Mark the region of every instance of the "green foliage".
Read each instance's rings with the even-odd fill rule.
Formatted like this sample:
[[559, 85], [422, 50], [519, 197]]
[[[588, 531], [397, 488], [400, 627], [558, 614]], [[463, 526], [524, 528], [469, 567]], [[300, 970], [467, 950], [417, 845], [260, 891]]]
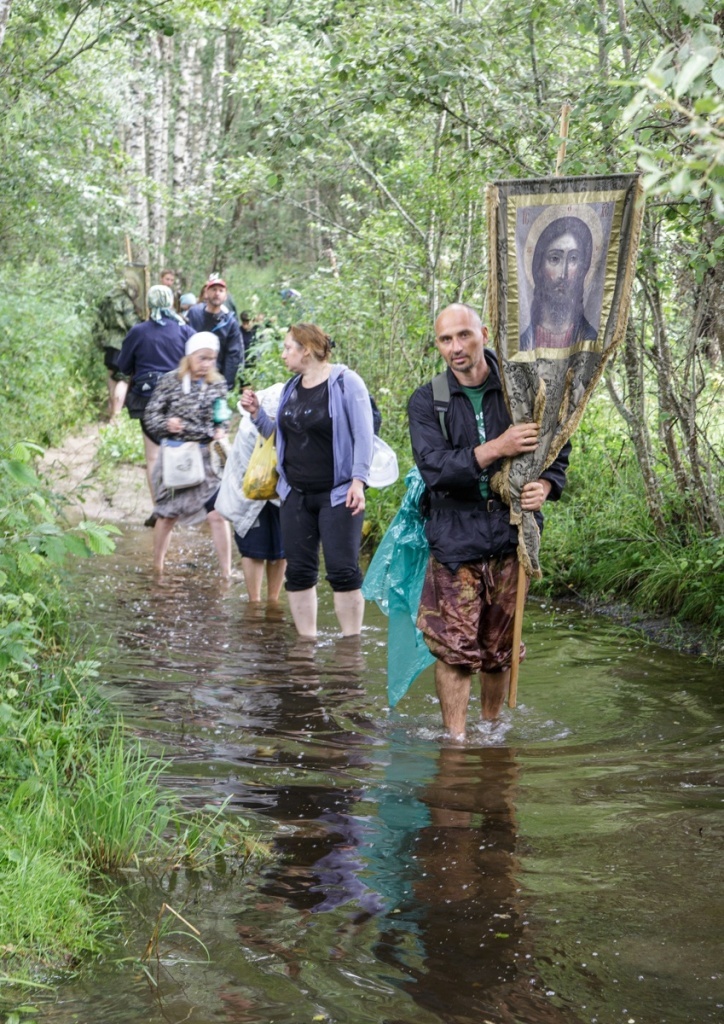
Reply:
[[22, 674], [33, 671], [39, 651], [52, 648], [64, 635], [65, 614], [58, 593], [59, 573], [68, 556], [83, 557], [112, 550], [111, 534], [118, 533], [117, 528], [86, 522], [72, 528], [59, 522], [53, 494], [38, 479], [32, 467], [32, 459], [38, 455], [38, 446], [20, 442], [0, 452], [0, 490], [3, 495], [3, 504], [0, 508], [0, 669]]
[[609, 401], [601, 394], [590, 404], [575, 440], [568, 485], [559, 503], [546, 509], [546, 521], [541, 550], [543, 579], [533, 587], [540, 592], [568, 592], [598, 602], [623, 602], [649, 616], [668, 615], [707, 629], [716, 647], [724, 633], [724, 540], [714, 537], [702, 536], [683, 520], [679, 503], [672, 494], [666, 509], [667, 530], [663, 537], [652, 530], [639, 468], [617, 421], [611, 419]]
[[[644, 185], [652, 195], [672, 195], [678, 198], [691, 196], [700, 201], [713, 193], [713, 208], [719, 218], [724, 219], [724, 51], [720, 27], [702, 20], [692, 33], [686, 33], [681, 43], [669, 45], [660, 53], [639, 83], [640, 87], [624, 113], [624, 120], [636, 130], [639, 167], [644, 171]], [[704, 13], [704, 6], [697, 3], [680, 4], [692, 20]], [[653, 117], [660, 120], [661, 126], [656, 132], [650, 128]]]
[[104, 871], [114, 871], [135, 862], [150, 852], [156, 853], [163, 844], [163, 834], [168, 824], [170, 811], [159, 783], [164, 767], [163, 762], [149, 758], [138, 743], [129, 743], [120, 726], [116, 725], [110, 734], [96, 737], [92, 746], [87, 767], [79, 773], [71, 811], [74, 834], [89, 865]]
[[125, 407], [112, 423], [101, 427], [99, 433], [99, 442], [96, 454], [101, 473], [113, 473], [115, 467], [121, 463], [136, 465], [145, 465], [145, 454], [142, 433], [138, 422], [131, 420]]
[[[68, 627], [70, 609], [61, 588], [63, 567], [67, 559], [111, 552], [116, 529], [87, 521], [70, 528], [58, 521], [55, 497], [39, 480], [31, 465], [39, 451], [36, 445], [19, 441], [0, 452], [0, 642], [0, 917], [3, 922], [2, 957], [11, 958], [16, 971], [33, 962], [55, 967], [71, 967], [79, 957], [98, 950], [112, 914], [113, 895], [99, 896], [93, 881], [95, 874], [148, 860], [161, 867], [176, 859], [180, 840], [171, 840], [171, 815], [183, 820], [178, 801], [161, 786], [162, 762], [148, 757], [137, 742], [131, 742], [93, 688], [98, 666], [71, 646]], [[197, 819], [195, 845], [220, 844], [222, 832], [216, 817], [207, 838], [203, 818]], [[242, 826], [233, 837], [229, 831], [228, 848], [236, 857]], [[248, 836], [249, 856], [258, 854]]]
[[0, 863], [0, 918], [3, 922], [3, 949], [18, 958], [31, 954], [37, 961], [54, 966], [73, 966], [67, 951], [73, 950], [73, 956], [98, 951], [98, 918], [94, 911], [93, 900], [89, 898], [86, 879], [76, 871], [59, 869], [58, 851], [50, 848], [41, 851], [34, 843], [35, 836], [19, 835], [5, 825], [0, 816], [0, 833], [3, 839], [3, 851]]
[[202, 871], [218, 856], [241, 866], [268, 856], [267, 848], [251, 834], [248, 821], [227, 821], [223, 807], [188, 813], [181, 808], [179, 798], [162, 786], [165, 763], [146, 755], [138, 741], [131, 740], [93, 686], [98, 663], [76, 660], [69, 650], [51, 660], [46, 659], [24, 686], [0, 684], [0, 913], [4, 928], [2, 953], [21, 969], [32, 961], [67, 968], [85, 954], [99, 950], [114, 916], [120, 892], [116, 886], [98, 885], [98, 872], [114, 872], [130, 864], [162, 873], [183, 863]]
[[251, 860], [257, 862], [267, 860], [271, 857], [270, 848], [261, 838], [250, 831], [250, 822], [242, 818], [229, 819], [225, 814], [230, 797], [219, 806], [207, 805], [199, 812], [180, 813], [174, 817], [175, 839], [170, 848], [168, 864], [182, 864], [194, 871], [204, 871], [212, 865], [218, 867], [222, 862], [225, 870], [231, 867], [242, 872]]
[[105, 374], [100, 353], [92, 349], [87, 325], [75, 312], [71, 301], [54, 293], [46, 284], [44, 272], [36, 266], [17, 269], [0, 268], [0, 346], [4, 355], [4, 370], [0, 391], [0, 412], [6, 437], [28, 439], [46, 445], [58, 442], [68, 430], [86, 421], [97, 406], [101, 382]]

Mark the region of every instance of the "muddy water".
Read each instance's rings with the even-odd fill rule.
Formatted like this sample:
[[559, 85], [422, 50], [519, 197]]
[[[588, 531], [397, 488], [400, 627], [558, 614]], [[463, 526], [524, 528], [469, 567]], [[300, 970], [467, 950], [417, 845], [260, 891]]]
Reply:
[[723, 717], [717, 673], [709, 667], [623, 637], [601, 620], [532, 602], [526, 623], [529, 658], [521, 673], [519, 706], [495, 728], [476, 726], [462, 749], [442, 743], [431, 677], [422, 677], [394, 712], [385, 700], [385, 618], [370, 606], [361, 643], [336, 640], [329, 593], [322, 587], [321, 636], [315, 647], [296, 641], [287, 608], [248, 605], [242, 586], [217, 583], [207, 535], [188, 533], [174, 538], [168, 579], [162, 587], [150, 578], [150, 531], [127, 532], [114, 556], [79, 565], [74, 579], [99, 639], [110, 639], [102, 671], [108, 693], [148, 744], [171, 760], [172, 781], [191, 805], [218, 804], [231, 796], [230, 812], [256, 820], [272, 839], [276, 857], [265, 869], [242, 876], [223, 868], [210, 875], [179, 873], [154, 885], [133, 886], [118, 959], [141, 954], [163, 901], [169, 903], [199, 930], [203, 946], [176, 934], [162, 943], [153, 983], [140, 971], [101, 966], [90, 979], [62, 986], [58, 1001], [41, 1006], [41, 1019], [56, 1024], [162, 1022], [273, 1024], [335, 1020], [347, 1024], [510, 1024], [709, 1022], [723, 1020], [721, 745]]

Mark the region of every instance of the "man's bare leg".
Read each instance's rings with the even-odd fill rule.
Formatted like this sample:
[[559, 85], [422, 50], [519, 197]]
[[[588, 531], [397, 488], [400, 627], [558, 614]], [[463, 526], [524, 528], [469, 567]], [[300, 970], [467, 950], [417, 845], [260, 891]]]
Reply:
[[160, 450], [159, 445], [155, 444], [144, 432], [143, 437], [146, 465], [146, 474], [147, 482], [152, 502], [154, 499], [154, 495], [152, 483], [153, 470], [158, 459]]
[[510, 677], [510, 669], [495, 673], [480, 673], [481, 689], [482, 719], [488, 721], [495, 721], [499, 716], [509, 689]]
[[120, 380], [118, 381], [112, 381], [113, 387], [110, 402], [110, 422], [114, 423], [124, 406], [130, 383], [126, 380]]
[[443, 724], [449, 735], [456, 739], [464, 738], [465, 734], [467, 711], [470, 694], [471, 672], [462, 666], [451, 666], [437, 659], [435, 670], [435, 678], [437, 694], [440, 702]]

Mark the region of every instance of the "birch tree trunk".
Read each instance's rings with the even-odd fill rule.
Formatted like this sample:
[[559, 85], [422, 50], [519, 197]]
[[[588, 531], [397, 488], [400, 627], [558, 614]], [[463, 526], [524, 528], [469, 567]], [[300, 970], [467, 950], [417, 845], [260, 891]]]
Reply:
[[175, 120], [173, 155], [173, 208], [176, 213], [180, 211], [183, 198], [183, 193], [189, 182], [189, 154], [190, 132], [189, 109], [192, 92], [192, 78], [196, 55], [197, 40], [191, 34], [179, 53], [179, 71], [176, 91], [177, 101]]
[[608, 31], [608, 23], [607, 0], [598, 0], [598, 60], [600, 72], [607, 78], [609, 74], [609, 66], [608, 53], [606, 43]]
[[540, 76], [538, 64], [534, 22], [531, 13], [528, 18], [526, 31], [528, 36], [531, 61], [531, 67], [535, 89], [536, 103], [538, 107], [542, 107], [544, 100], [544, 84]]
[[161, 267], [165, 261], [168, 201], [170, 76], [169, 63], [172, 53], [173, 42], [171, 37], [156, 32], [151, 38], [151, 51], [153, 62], [155, 82], [155, 94], [149, 121], [148, 147], [149, 151], [149, 174], [153, 182], [153, 191], [149, 209], [149, 221], [151, 257], [157, 267]]
[[3, 42], [11, 6], [12, 0], [0, 0], [0, 48]]
[[224, 76], [226, 68], [226, 60], [227, 48], [226, 33], [222, 32], [213, 42], [214, 54], [211, 70], [204, 119], [206, 133], [204, 149], [206, 155], [203, 177], [209, 196], [213, 194], [215, 176], [219, 153], [219, 142], [222, 128], [224, 108]]
[[673, 387], [673, 360], [661, 304], [661, 297], [657, 279], [648, 279], [645, 284], [646, 298], [653, 317], [653, 355], [657, 381], [661, 436], [669, 459], [679, 493], [685, 496], [690, 484], [690, 477], [683, 464], [676, 436], [676, 428], [682, 424], [682, 410]]
[[128, 137], [128, 153], [130, 165], [129, 192], [129, 203], [134, 222], [134, 258], [139, 261], [148, 264], [149, 252], [149, 209], [146, 189], [147, 167], [145, 104], [146, 98], [142, 71], [138, 58], [134, 57], [132, 61], [132, 70], [130, 83], [131, 107]]
[[187, 157], [187, 169], [186, 182], [187, 186], [196, 184], [203, 180], [203, 166], [206, 156], [207, 128], [204, 117], [205, 110], [204, 95], [204, 77], [203, 73], [204, 53], [207, 46], [207, 38], [199, 38], [196, 46], [195, 59], [190, 70], [189, 121], [189, 149]]
[[[468, 267], [472, 252], [474, 231], [477, 215], [477, 204], [471, 193], [467, 198], [461, 240], [456, 301], [463, 303], [468, 281]], [[470, 154], [473, 148], [472, 135], [469, 123], [465, 128], [464, 143], [465, 152]], [[467, 99], [463, 97], [461, 102], [462, 110], [468, 119], [468, 110]]]
[[625, 69], [629, 72], [631, 64], [631, 50], [627, 40], [628, 38], [628, 27], [625, 0], [617, 0], [617, 7], [619, 27], [622, 38], [621, 46]]
[[666, 527], [663, 510], [664, 500], [662, 489], [655, 471], [652, 443], [647, 423], [642, 348], [633, 325], [629, 321], [623, 345], [623, 360], [626, 384], [627, 402], [618, 394], [614, 380], [612, 364], [606, 371], [605, 383], [617, 409], [626, 423], [643, 479], [647, 505], [656, 532], [660, 537], [665, 535]]
[[[426, 263], [428, 304], [431, 321], [434, 320], [439, 304], [439, 282], [437, 273], [438, 263], [438, 211], [436, 197], [432, 202], [426, 235]], [[442, 141], [447, 125], [447, 113], [443, 110], [439, 115], [434, 138], [431, 178], [436, 182], [440, 172], [442, 155]]]

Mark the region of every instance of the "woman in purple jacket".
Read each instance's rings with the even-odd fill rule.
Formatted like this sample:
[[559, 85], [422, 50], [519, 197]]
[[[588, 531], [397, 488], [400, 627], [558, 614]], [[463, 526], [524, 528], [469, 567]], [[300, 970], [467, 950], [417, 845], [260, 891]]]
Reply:
[[365, 492], [373, 451], [373, 421], [369, 394], [362, 378], [342, 364], [330, 363], [331, 339], [317, 325], [301, 323], [290, 328], [283, 345], [282, 358], [288, 370], [295, 374], [283, 390], [275, 421], [265, 413], [252, 389], [244, 390], [240, 403], [249, 413], [262, 436], [268, 437], [275, 428], [279, 475], [278, 492], [281, 499], [281, 523], [283, 543], [287, 555], [286, 588], [296, 629], [302, 637], [317, 637], [317, 591], [320, 541], [328, 580], [333, 590], [335, 611], [344, 637], [360, 634], [364, 609], [359, 553], [365, 504]]

